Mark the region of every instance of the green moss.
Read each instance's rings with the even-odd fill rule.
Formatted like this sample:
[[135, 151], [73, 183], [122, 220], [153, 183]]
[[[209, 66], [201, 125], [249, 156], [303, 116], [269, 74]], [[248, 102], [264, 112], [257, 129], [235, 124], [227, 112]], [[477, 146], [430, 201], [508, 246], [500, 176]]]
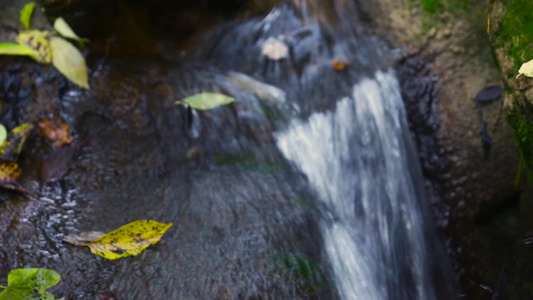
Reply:
[[468, 10], [469, 6], [469, 0], [421, 0], [423, 5], [424, 11], [432, 15], [443, 9], [460, 10]]
[[504, 42], [510, 43], [508, 55], [513, 59], [516, 70], [523, 63], [533, 59], [533, 1], [529, 0], [508, 0], [508, 10], [501, 23], [501, 31], [500, 36]]
[[514, 135], [515, 143], [521, 154], [523, 161], [531, 172], [533, 169], [533, 124], [526, 116], [519, 112], [519, 109], [515, 109], [513, 112], [508, 115], [510, 122], [514, 128]]
[[441, 4], [440, 0], [422, 0], [423, 7], [426, 12], [432, 14], [436, 13], [439, 9], [441, 5]]
[[295, 286], [302, 291], [308, 294], [315, 292], [316, 290], [325, 287], [326, 282], [317, 265], [313, 261], [306, 257], [294, 254], [283, 254], [274, 258], [275, 264], [275, 270], [273, 272], [283, 277], [294, 281]]
[[215, 164], [219, 166], [237, 166], [242, 168], [247, 171], [258, 172], [266, 172], [264, 173], [278, 172], [283, 170], [283, 166], [280, 164], [273, 164], [260, 161], [257, 160], [252, 153], [248, 152], [247, 153], [229, 154], [215, 154], [214, 156]]

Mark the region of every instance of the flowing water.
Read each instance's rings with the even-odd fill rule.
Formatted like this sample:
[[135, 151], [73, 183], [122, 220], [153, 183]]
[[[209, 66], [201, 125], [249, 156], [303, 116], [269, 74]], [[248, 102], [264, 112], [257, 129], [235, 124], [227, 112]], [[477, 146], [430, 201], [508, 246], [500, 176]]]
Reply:
[[321, 222], [326, 252], [333, 268], [337, 284], [343, 299], [437, 299], [430, 278], [428, 249], [426, 248], [425, 231], [417, 185], [421, 185], [422, 178], [409, 170], [419, 168], [414, 157], [398, 83], [393, 73], [378, 71], [374, 78], [364, 79], [355, 84], [351, 93], [338, 101], [335, 111], [313, 114], [305, 121], [293, 120], [287, 129], [277, 135], [277, 143], [283, 154], [304, 174], [327, 210], [327, 218]]

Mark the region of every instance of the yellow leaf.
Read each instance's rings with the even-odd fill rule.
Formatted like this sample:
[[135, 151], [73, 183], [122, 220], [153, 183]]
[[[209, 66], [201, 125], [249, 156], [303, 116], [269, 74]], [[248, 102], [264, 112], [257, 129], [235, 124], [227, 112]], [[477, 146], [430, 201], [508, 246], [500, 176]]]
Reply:
[[92, 253], [93, 253], [108, 259], [116, 259], [129, 256], [134, 256], [139, 254], [150, 245], [157, 243], [165, 232], [169, 228], [173, 225], [172, 223], [164, 224], [151, 220], [142, 220], [140, 221], [136, 221], [123, 226], [114, 231], [110, 232], [88, 244]]
[[195, 109], [203, 110], [207, 110], [215, 108], [221, 105], [225, 105], [233, 102], [236, 100], [233, 98], [222, 94], [212, 93], [202, 93], [184, 98], [186, 99], [176, 101], [175, 104], [188, 105]]
[[76, 47], [64, 39], [59, 37], [51, 37], [50, 42], [53, 54], [53, 65], [69, 80], [82, 88], [89, 89], [87, 68], [85, 60], [83, 56]]
[[522, 74], [528, 77], [533, 77], [533, 60], [531, 60], [523, 64], [522, 65], [520, 68], [516, 77], [517, 78]]
[[83, 42], [87, 42], [90, 40], [83, 38], [79, 37], [72, 29], [62, 17], [60, 17], [55, 20], [54, 25], [54, 29], [62, 36], [66, 38], [72, 39]]
[[7, 161], [16, 161], [27, 138], [31, 132], [34, 127], [30, 124], [21, 124], [13, 129], [7, 136], [7, 138], [0, 147], [0, 159]]
[[30, 48], [32, 52], [30, 55], [33, 59], [40, 63], [46, 64], [52, 62], [52, 50], [48, 41], [49, 34], [45, 31], [33, 30], [29, 30], [20, 32], [16, 39], [18, 44]]
[[30, 2], [25, 5], [21, 11], [20, 15], [20, 19], [22, 23], [26, 29], [29, 29], [30, 25], [31, 16], [33, 12], [35, 5], [35, 3], [34, 2]]
[[25, 190], [18, 182], [19, 177], [20, 179], [21, 172], [19, 168], [17, 163], [13, 162], [5, 161], [0, 161], [0, 188], [24, 192]]

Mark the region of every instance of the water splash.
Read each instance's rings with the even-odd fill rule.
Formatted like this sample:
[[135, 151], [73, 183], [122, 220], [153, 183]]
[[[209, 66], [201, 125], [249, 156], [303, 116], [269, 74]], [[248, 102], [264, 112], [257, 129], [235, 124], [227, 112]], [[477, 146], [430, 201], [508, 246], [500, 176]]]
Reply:
[[340, 295], [344, 299], [380, 300], [401, 299], [433, 299], [437, 297], [432, 283], [423, 216], [416, 185], [421, 184], [410, 168], [420, 168], [410, 158], [412, 154], [405, 113], [398, 83], [393, 73], [377, 71], [374, 79], [364, 79], [354, 86], [352, 95], [339, 100], [334, 112], [316, 113], [310, 116], [307, 121], [295, 120], [290, 123], [287, 129], [276, 135], [277, 144], [284, 156], [306, 175], [310, 184], [327, 208], [327, 212], [322, 224], [326, 252], [332, 265]]

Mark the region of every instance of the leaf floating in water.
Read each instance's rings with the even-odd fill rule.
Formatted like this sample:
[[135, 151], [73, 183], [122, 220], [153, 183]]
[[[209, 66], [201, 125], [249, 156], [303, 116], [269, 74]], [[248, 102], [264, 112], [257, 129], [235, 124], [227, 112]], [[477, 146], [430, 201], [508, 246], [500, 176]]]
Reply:
[[105, 234], [104, 232], [96, 231], [91, 231], [87, 232], [83, 232], [77, 235], [73, 236], [67, 236], [62, 240], [66, 242], [77, 246], [86, 246], [95, 240], [104, 236]]
[[90, 41], [88, 39], [79, 37], [72, 29], [62, 17], [60, 17], [55, 20], [54, 25], [54, 29], [62, 36], [66, 38], [73, 39], [82, 42], [86, 42]]
[[7, 135], [7, 139], [5, 141], [0, 147], [0, 159], [6, 161], [17, 161], [19, 155], [27, 138], [33, 129], [33, 125], [29, 124], [23, 124], [16, 127]]
[[335, 60], [332, 60], [332, 64], [333, 68], [337, 71], [342, 71], [346, 69], [350, 64], [352, 62], [348, 61], [342, 61], [337, 59], [333, 59]]
[[531, 60], [523, 64], [522, 65], [520, 68], [516, 77], [517, 78], [522, 74], [527, 77], [533, 77], [533, 60]]
[[217, 107], [222, 105], [226, 105], [235, 101], [235, 98], [227, 96], [222, 94], [214, 93], [201, 93], [185, 98], [186, 99], [176, 101], [175, 104], [179, 104], [192, 107], [192, 108], [200, 110], [209, 110]]
[[0, 55], [13, 55], [30, 56], [33, 54], [33, 50], [30, 48], [26, 46], [17, 44], [9, 43], [0, 43]]
[[31, 17], [35, 7], [35, 2], [30, 2], [25, 5], [21, 11], [20, 16], [20, 20], [26, 29], [29, 29], [30, 25]]
[[56, 285], [61, 279], [61, 275], [52, 270], [37, 268], [27, 268], [23, 269], [16, 269], [10, 272], [8, 276], [8, 286], [0, 294], [0, 300], [57, 300], [54, 296], [46, 291], [47, 289]]
[[75, 47], [70, 43], [62, 38], [58, 37], [51, 37], [50, 43], [53, 54], [52, 61], [54, 66], [69, 80], [82, 88], [89, 89], [88, 78], [88, 74], [85, 60], [83, 56], [76, 47]]
[[116, 259], [124, 257], [139, 255], [147, 247], [158, 242], [166, 231], [173, 225], [172, 223], [164, 224], [151, 220], [142, 220], [140, 221], [136, 221], [123, 226], [114, 231], [108, 233], [102, 237], [95, 240], [88, 244], [92, 253], [93, 253], [108, 259]]
[[44, 137], [52, 144], [53, 148], [59, 148], [72, 143], [74, 139], [69, 133], [69, 127], [67, 124], [63, 123], [58, 119], [51, 119], [47, 118], [40, 121], [39, 124], [40, 134]]
[[49, 33], [44, 31], [34, 30], [29, 30], [20, 32], [16, 39], [18, 44], [30, 48], [32, 52], [30, 55], [33, 59], [40, 63], [47, 64], [52, 62], [52, 49], [48, 41]]
[[281, 41], [275, 38], [271, 37], [264, 42], [263, 42], [261, 46], [262, 54], [272, 60], [280, 60], [285, 58], [288, 57], [289, 49], [287, 45]]

